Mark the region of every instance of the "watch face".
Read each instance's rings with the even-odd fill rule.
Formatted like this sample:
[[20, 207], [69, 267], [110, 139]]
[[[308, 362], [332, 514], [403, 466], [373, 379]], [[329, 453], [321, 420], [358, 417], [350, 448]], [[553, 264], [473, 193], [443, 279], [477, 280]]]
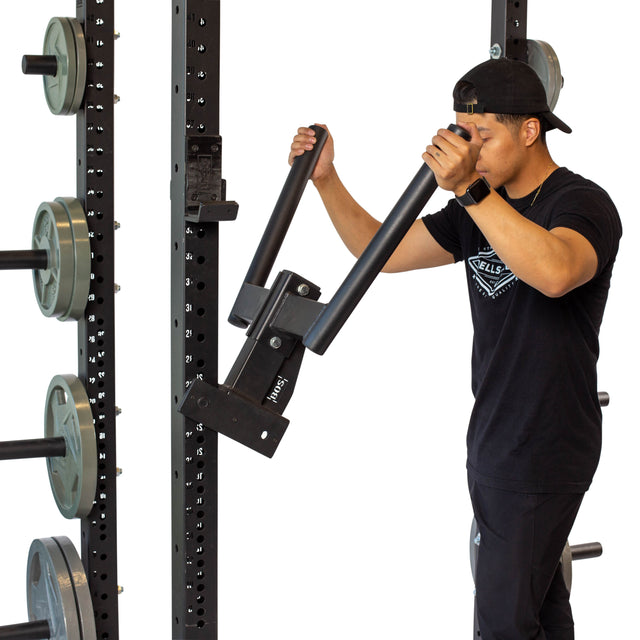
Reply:
[[468, 192], [471, 197], [475, 203], [479, 202], [487, 196], [490, 192], [490, 188], [488, 184], [484, 178], [481, 178], [476, 181], [468, 188]]

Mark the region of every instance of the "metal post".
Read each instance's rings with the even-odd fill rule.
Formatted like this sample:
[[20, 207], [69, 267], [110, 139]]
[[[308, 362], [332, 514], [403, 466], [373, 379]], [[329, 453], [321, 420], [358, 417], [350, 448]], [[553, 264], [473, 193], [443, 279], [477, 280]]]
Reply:
[[78, 375], [86, 389], [94, 419], [98, 448], [98, 488], [95, 505], [90, 514], [81, 521], [82, 559], [89, 585], [95, 618], [97, 638], [117, 640], [119, 636], [118, 615], [116, 491], [116, 441], [114, 259], [114, 52], [114, 0], [77, 0], [76, 18], [83, 26], [88, 64], [84, 99], [77, 117], [77, 198], [83, 202], [87, 218], [91, 247], [91, 287], [84, 316], [78, 323]]
[[491, 35], [491, 58], [506, 57], [528, 62], [527, 47], [527, 0], [492, 0]]
[[66, 455], [67, 448], [64, 436], [63, 437], [49, 438], [2, 442], [0, 444], [0, 460], [7, 460], [28, 459], [48, 457], [62, 457]]
[[218, 445], [217, 434], [178, 413], [178, 406], [190, 381], [198, 378], [217, 386], [218, 334], [218, 241], [219, 221], [233, 219], [233, 206], [224, 201], [224, 183], [221, 177], [221, 139], [219, 135], [219, 84], [220, 0], [176, 0], [172, 3], [173, 23], [172, 43], [171, 226], [172, 239], [171, 282], [172, 363], [171, 367], [172, 509], [172, 636], [173, 640], [216, 639], [218, 634], [217, 613], [217, 501]]
[[0, 640], [49, 640], [51, 636], [50, 624], [46, 621], [35, 621], [27, 623], [0, 627]]
[[49, 260], [48, 253], [46, 250], [25, 250], [23, 251], [4, 251], [0, 252], [0, 270], [27, 269], [47, 269]]

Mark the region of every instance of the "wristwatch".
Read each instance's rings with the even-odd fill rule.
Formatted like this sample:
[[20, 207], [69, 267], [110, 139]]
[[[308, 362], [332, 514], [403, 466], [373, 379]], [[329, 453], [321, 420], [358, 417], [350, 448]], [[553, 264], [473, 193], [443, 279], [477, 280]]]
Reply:
[[477, 204], [490, 194], [491, 188], [485, 177], [481, 177], [475, 181], [469, 186], [464, 194], [456, 198], [456, 200], [461, 206], [465, 207], [470, 205]]

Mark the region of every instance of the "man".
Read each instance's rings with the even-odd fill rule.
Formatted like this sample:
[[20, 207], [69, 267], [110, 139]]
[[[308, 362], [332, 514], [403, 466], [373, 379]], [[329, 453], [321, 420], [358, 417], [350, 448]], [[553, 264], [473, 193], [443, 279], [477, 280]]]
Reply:
[[[471, 500], [481, 536], [476, 573], [476, 589], [479, 630], [483, 640], [569, 640], [575, 638], [569, 598], [558, 563], [584, 495], [597, 467], [601, 446], [601, 415], [597, 393], [598, 336], [622, 228], [617, 211], [606, 193], [597, 185], [555, 164], [546, 145], [546, 131], [556, 128], [569, 134], [572, 130], [549, 110], [543, 86], [534, 70], [524, 63], [503, 58], [482, 63], [467, 73], [454, 88], [455, 121], [471, 135], [469, 143], [448, 130], [440, 129], [422, 156], [441, 186], [456, 196], [439, 212], [416, 221], [383, 269], [392, 272], [446, 265], [464, 259], [474, 327], [472, 385], [475, 401], [469, 425], [467, 470]], [[380, 226], [350, 195], [335, 171], [333, 141], [330, 136], [311, 177], [345, 245], [358, 257]], [[292, 144], [289, 161], [314, 147], [314, 131], [301, 127]]]

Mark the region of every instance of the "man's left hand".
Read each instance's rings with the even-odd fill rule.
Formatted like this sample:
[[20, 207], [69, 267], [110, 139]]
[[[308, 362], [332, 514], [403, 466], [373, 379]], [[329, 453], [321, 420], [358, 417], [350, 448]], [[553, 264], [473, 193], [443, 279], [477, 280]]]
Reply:
[[448, 129], [440, 129], [437, 134], [432, 140], [432, 144], [427, 146], [422, 158], [434, 173], [438, 184], [441, 188], [453, 192], [457, 196], [464, 194], [469, 185], [480, 177], [476, 170], [476, 164], [483, 142], [475, 123], [462, 123], [460, 124], [471, 136], [471, 140], [468, 142]]

